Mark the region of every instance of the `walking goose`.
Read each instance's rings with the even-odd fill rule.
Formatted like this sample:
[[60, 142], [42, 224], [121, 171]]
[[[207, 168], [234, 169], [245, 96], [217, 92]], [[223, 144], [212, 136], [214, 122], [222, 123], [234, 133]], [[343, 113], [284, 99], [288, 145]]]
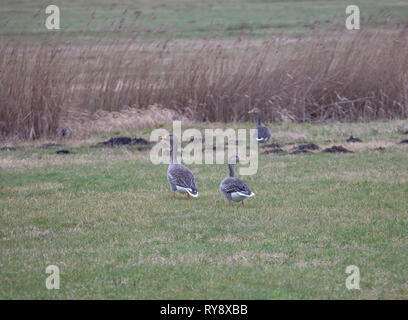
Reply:
[[177, 158], [177, 149], [178, 145], [176, 137], [172, 134], [168, 134], [170, 135], [160, 137], [161, 140], [166, 140], [170, 145], [170, 154], [171, 160], [167, 172], [167, 179], [173, 194], [173, 199], [175, 199], [175, 192], [187, 193], [187, 197], [190, 198], [190, 196], [194, 197], [198, 197], [198, 193], [194, 176], [190, 169], [189, 169], [183, 165], [178, 163]]
[[229, 177], [227, 177], [221, 182], [220, 187], [220, 191], [223, 196], [228, 199], [229, 206], [231, 206], [231, 200], [237, 202], [242, 201], [242, 206], [244, 206], [244, 199], [254, 196], [254, 194], [245, 182], [235, 177], [234, 168], [234, 164], [242, 160], [238, 155], [237, 155], [230, 158], [228, 162], [229, 172]]
[[271, 135], [271, 133], [270, 129], [261, 123], [261, 111], [257, 108], [253, 108], [253, 109], [248, 112], [248, 113], [255, 114], [257, 126], [257, 135], [256, 140], [260, 142], [266, 142], [270, 139]]

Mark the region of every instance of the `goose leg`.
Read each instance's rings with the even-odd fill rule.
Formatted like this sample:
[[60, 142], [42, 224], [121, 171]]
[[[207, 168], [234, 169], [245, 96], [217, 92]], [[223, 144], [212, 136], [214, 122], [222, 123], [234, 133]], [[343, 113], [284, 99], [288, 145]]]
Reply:
[[242, 206], [246, 205], [245, 204], [243, 199], [242, 202]]
[[173, 199], [175, 199], [175, 192], [173, 192]]
[[188, 199], [190, 199], [190, 194], [188, 192], [187, 195]]
[[229, 206], [231, 206], [231, 200], [228, 200]]

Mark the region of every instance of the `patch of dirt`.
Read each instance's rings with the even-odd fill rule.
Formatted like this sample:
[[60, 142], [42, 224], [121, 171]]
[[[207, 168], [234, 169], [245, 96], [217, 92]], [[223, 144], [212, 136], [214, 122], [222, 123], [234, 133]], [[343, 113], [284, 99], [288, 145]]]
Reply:
[[318, 150], [320, 147], [319, 146], [315, 144], [310, 142], [310, 143], [300, 145], [294, 148], [297, 150]]
[[321, 148], [317, 145], [313, 143], [309, 142], [309, 143], [299, 145], [293, 148], [291, 153], [289, 154], [309, 154], [314, 153], [310, 151], [312, 150], [317, 150]]
[[281, 148], [281, 145], [278, 143], [269, 143], [271, 144], [266, 144], [261, 146], [261, 148], [275, 148], [273, 149]]
[[345, 148], [341, 145], [337, 145], [339, 146], [333, 146], [329, 148], [324, 149], [323, 152], [334, 153], [353, 153], [353, 151], [351, 151]]
[[403, 139], [405, 140], [400, 141], [400, 144], [408, 144], [408, 139]]
[[354, 143], [357, 142], [361, 142], [363, 141], [359, 138], [357, 137], [353, 137], [352, 134], [346, 141], [346, 142], [350, 142]]
[[58, 150], [54, 153], [57, 154], [74, 154], [74, 153], [68, 150], [64, 149], [60, 150]]
[[295, 149], [295, 150], [290, 153], [291, 154], [295, 154], [293, 155], [300, 154], [310, 154], [314, 153], [309, 150], [305, 149]]
[[266, 150], [261, 154], [281, 154], [285, 152], [284, 150], [279, 147], [275, 147], [275, 148], [267, 150]]
[[101, 147], [108, 146], [112, 147], [116, 146], [131, 145], [137, 144], [147, 146], [151, 144], [150, 142], [142, 138], [120, 137], [113, 137], [106, 141], [101, 142], [94, 145], [91, 147]]
[[106, 141], [98, 143], [97, 145], [104, 146], [116, 146], [127, 145], [132, 144], [132, 138], [130, 137], [113, 137]]
[[150, 150], [150, 146], [140, 146], [142, 147], [137, 147], [136, 149], [137, 151], [141, 151]]
[[148, 145], [151, 143], [145, 139], [141, 138], [137, 138], [137, 137], [133, 139], [133, 143], [136, 144], [144, 145]]
[[383, 151], [387, 148], [383, 147], [379, 146], [381, 147], [378, 147], [372, 150], [379, 151]]

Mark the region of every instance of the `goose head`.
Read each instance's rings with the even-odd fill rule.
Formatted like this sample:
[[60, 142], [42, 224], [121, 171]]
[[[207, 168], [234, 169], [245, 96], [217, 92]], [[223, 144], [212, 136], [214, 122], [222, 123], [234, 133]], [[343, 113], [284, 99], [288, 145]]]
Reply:
[[167, 141], [169, 144], [171, 149], [173, 149], [175, 145], [176, 147], [177, 145], [177, 140], [175, 136], [171, 133], [170, 134], [161, 136], [159, 137], [161, 141], [162, 140]]
[[230, 157], [228, 161], [228, 164], [236, 164], [240, 162], [241, 161], [245, 161], [245, 159], [242, 159], [244, 158], [237, 156], [239, 155], [235, 155], [231, 157]]
[[260, 115], [261, 113], [260, 109], [256, 108], [251, 109], [248, 113], [251, 114]]

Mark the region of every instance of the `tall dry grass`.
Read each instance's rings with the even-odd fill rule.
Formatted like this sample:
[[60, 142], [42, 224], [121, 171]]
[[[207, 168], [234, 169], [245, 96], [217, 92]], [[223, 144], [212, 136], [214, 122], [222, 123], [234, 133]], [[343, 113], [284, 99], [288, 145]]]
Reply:
[[29, 44], [22, 41], [0, 41], [0, 138], [36, 138], [55, 135], [61, 119], [72, 108], [93, 112], [100, 110], [116, 111], [130, 107], [145, 109], [154, 104], [174, 110], [192, 119], [200, 121], [248, 121], [247, 110], [255, 106], [263, 109], [265, 121], [365, 121], [383, 118], [408, 118], [408, 26], [384, 30], [361, 30], [357, 31], [335, 30], [313, 33], [301, 39], [274, 38], [259, 40], [140, 40], [137, 32], [126, 30], [130, 35], [126, 40], [122, 37], [112, 37], [112, 33], [122, 32], [116, 25], [111, 32], [84, 43], [84, 33], [78, 36], [77, 41], [68, 41], [60, 34], [54, 33], [39, 43]]

